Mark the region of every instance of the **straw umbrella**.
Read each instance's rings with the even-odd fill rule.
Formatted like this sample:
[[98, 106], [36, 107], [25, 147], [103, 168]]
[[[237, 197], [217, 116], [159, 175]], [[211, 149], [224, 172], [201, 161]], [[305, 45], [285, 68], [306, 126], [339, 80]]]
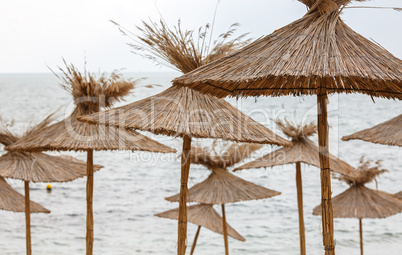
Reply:
[[63, 82], [62, 87], [72, 94], [76, 107], [71, 115], [64, 120], [42, 129], [34, 134], [27, 136], [10, 146], [6, 147], [7, 150], [14, 151], [44, 151], [48, 150], [57, 151], [87, 151], [87, 221], [86, 254], [92, 255], [93, 249], [93, 209], [92, 205], [93, 195], [93, 173], [94, 169], [93, 164], [93, 150], [138, 150], [154, 152], [174, 152], [176, 151], [134, 131], [129, 131], [112, 127], [89, 125], [85, 123], [79, 122], [76, 118], [81, 115], [97, 112], [102, 108], [107, 108], [112, 106], [116, 101], [120, 101], [125, 96], [134, 88], [134, 82], [122, 78], [120, 74], [113, 72], [109, 77], [104, 73], [97, 79], [93, 74], [85, 72], [83, 76], [73, 65], [67, 66], [67, 71], [60, 69], [63, 73], [64, 77], [60, 77]]
[[382, 144], [396, 146], [402, 146], [402, 114], [395, 117], [385, 122], [379, 124], [371, 128], [366, 129], [362, 130], [350, 135], [342, 137], [342, 140], [347, 141], [357, 139], [363, 140], [369, 142]]
[[[193, 163], [197, 164], [201, 164], [211, 170], [212, 172], [208, 178], [202, 182], [193, 186], [188, 192], [188, 202], [195, 202], [207, 204], [221, 204], [225, 247], [225, 254], [229, 255], [229, 249], [226, 219], [225, 204], [251, 200], [269, 198], [280, 194], [280, 193], [252, 183], [244, 180], [228, 172], [226, 169], [241, 161], [248, 156], [254, 151], [262, 147], [261, 146], [244, 144], [240, 145], [236, 144], [232, 144], [226, 151], [219, 155], [212, 155], [203, 148], [197, 147], [192, 147], [190, 158]], [[177, 203], [180, 199], [180, 193], [165, 199], [169, 201]]]
[[[173, 86], [158, 94], [130, 104], [103, 112], [78, 118], [82, 121], [94, 124], [98, 123], [132, 129], [137, 129], [159, 134], [183, 138], [183, 148], [181, 162], [181, 181], [179, 209], [178, 244], [178, 255], [184, 255], [186, 249], [187, 221], [186, 210], [187, 185], [190, 163], [189, 158], [192, 138], [212, 138], [243, 142], [283, 145], [287, 145], [290, 143], [241, 112], [224, 100], [202, 94], [184, 87]], [[144, 28], [140, 30], [144, 33], [144, 37], [137, 37], [144, 43], [142, 47], [134, 48], [147, 52], [147, 57], [164, 64], [169, 64], [185, 73], [190, 71], [200, 66], [230, 53], [240, 45], [237, 39], [230, 41], [225, 41], [234, 32], [230, 30], [214, 45], [209, 45], [205, 41], [205, 32], [198, 37], [203, 41], [194, 42], [193, 31], [182, 31], [179, 25], [173, 32], [162, 21], [160, 26], [154, 23], [150, 24], [144, 23]], [[203, 45], [201, 49], [196, 46]]]
[[[363, 185], [374, 180], [377, 176], [386, 171], [381, 169], [378, 161], [375, 166], [371, 166], [371, 161], [363, 161], [363, 157], [360, 162], [359, 171], [359, 176], [355, 178], [344, 176], [338, 178], [350, 185], [350, 188], [333, 198], [333, 203], [334, 217], [339, 218], [358, 218], [359, 220], [361, 255], [363, 255], [363, 246], [362, 223], [362, 218], [383, 218], [391, 216], [402, 211], [402, 201], [396, 198], [395, 195], [381, 191], [368, 188]], [[321, 215], [321, 207], [320, 205], [314, 208], [313, 215]]]
[[345, 24], [340, 17], [341, 11], [353, 0], [298, 0], [309, 8], [308, 12], [303, 17], [265, 37], [259, 39], [238, 51], [232, 54], [184, 75], [172, 81], [174, 85], [185, 86], [201, 92], [219, 97], [232, 96], [244, 97], [253, 96], [317, 95], [318, 131], [320, 153], [322, 208], [324, 217], [322, 222], [323, 244], [325, 248], [325, 254], [334, 254], [333, 221], [331, 199], [331, 184], [328, 147], [327, 96], [333, 93], [361, 93], [371, 96], [398, 99], [402, 99], [402, 61], [380, 46], [368, 40], [354, 31]]
[[[0, 210], [12, 211], [13, 212], [26, 212], [26, 202], [24, 196], [11, 187], [6, 181], [3, 177], [0, 177]], [[34, 202], [30, 201], [29, 205], [31, 213], [50, 213], [50, 211], [39, 204]]]
[[[18, 179], [24, 181], [25, 191], [25, 205], [26, 227], [26, 249], [28, 255], [32, 254], [31, 247], [31, 237], [30, 214], [31, 213], [29, 200], [30, 196], [29, 187], [29, 182], [67, 182], [86, 176], [86, 163], [70, 156], [52, 156], [38, 152], [29, 153], [25, 152], [8, 152], [0, 157], [0, 176], [8, 178]], [[42, 121], [37, 123], [33, 122], [30, 125], [22, 135], [18, 135], [12, 132], [4, 122], [0, 118], [0, 143], [6, 147], [24, 138], [39, 132], [48, 127], [54, 119], [54, 115], [52, 113]], [[95, 165], [93, 170], [97, 171], [103, 166]]]
[[[279, 149], [253, 161], [236, 168], [234, 171], [236, 171], [245, 169], [264, 168], [290, 164], [296, 164], [296, 179], [297, 195], [299, 218], [300, 253], [301, 254], [306, 255], [305, 238], [305, 231], [303, 211], [303, 197], [302, 182], [301, 163], [320, 167], [319, 157], [318, 153], [319, 149], [317, 145], [308, 138], [317, 132], [317, 126], [312, 122], [303, 125], [301, 124], [297, 125], [287, 120], [281, 121], [276, 121], [276, 122], [283, 133], [292, 140], [292, 146]], [[344, 161], [342, 161], [331, 154], [329, 154], [331, 170], [338, 173], [346, 175], [351, 175], [355, 174], [355, 169]]]
[[[194, 252], [200, 231], [202, 227], [208, 228], [212, 231], [222, 235], [224, 234], [224, 229], [223, 220], [221, 216], [214, 210], [212, 204], [196, 204], [188, 207], [188, 216], [187, 220], [192, 223], [198, 225], [197, 231], [193, 242], [191, 250], [190, 255], [192, 255]], [[178, 220], [179, 214], [179, 208], [171, 210], [157, 214], [156, 216], [164, 218], [168, 218]], [[233, 238], [244, 242], [246, 240], [241, 235], [228, 224], [227, 225], [227, 234]]]

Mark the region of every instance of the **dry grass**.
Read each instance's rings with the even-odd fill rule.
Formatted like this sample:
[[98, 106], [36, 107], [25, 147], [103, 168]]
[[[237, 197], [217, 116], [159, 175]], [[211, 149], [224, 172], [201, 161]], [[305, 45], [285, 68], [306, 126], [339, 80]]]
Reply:
[[342, 137], [342, 140], [346, 141], [350, 140], [357, 139], [363, 140], [369, 142], [382, 144], [396, 146], [402, 146], [402, 114], [401, 114], [385, 122], [379, 124], [371, 128], [359, 131], [353, 134], [346, 136]]
[[[222, 217], [213, 209], [213, 205], [207, 204], [200, 204], [196, 205], [190, 206], [187, 209], [188, 214], [187, 217], [188, 222], [207, 228], [216, 233], [223, 235], [223, 224]], [[157, 217], [167, 218], [171, 219], [178, 220], [179, 208], [156, 214]], [[245, 238], [243, 237], [235, 230], [227, 223], [228, 235], [241, 241], [245, 241]]]
[[[25, 212], [25, 197], [12, 188], [5, 180], [3, 177], [0, 177], [0, 209], [3, 210], [17, 212]], [[30, 203], [30, 207], [31, 213], [49, 213], [51, 212], [39, 204], [36, 203], [31, 201]]]
[[234, 53], [201, 67], [174, 80], [173, 84], [192, 88], [203, 93], [219, 97], [232, 96], [275, 96], [292, 95], [297, 96], [318, 94], [318, 89], [325, 87], [327, 93], [361, 93], [376, 97], [402, 99], [402, 61], [379, 45], [365, 38], [354, 31], [344, 23], [340, 17], [342, 10], [352, 1], [342, 0], [305, 0], [300, 1], [310, 7], [306, 15], [290, 24], [279, 29], [268, 35], [253, 42]]

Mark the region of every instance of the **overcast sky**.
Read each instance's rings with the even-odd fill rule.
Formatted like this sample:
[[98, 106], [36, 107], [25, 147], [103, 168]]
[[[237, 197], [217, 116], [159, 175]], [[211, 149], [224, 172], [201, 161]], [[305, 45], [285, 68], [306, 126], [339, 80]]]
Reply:
[[[176, 25], [179, 18], [184, 28], [195, 29], [212, 21], [217, 0], [99, 0], [13, 0], [3, 2], [0, 11], [0, 73], [37, 72], [49, 72], [48, 65], [52, 69], [62, 65], [62, 57], [81, 68], [86, 57], [88, 71], [110, 71], [123, 68], [128, 72], [172, 71], [164, 67], [157, 67], [151, 62], [132, 53], [126, 43], [130, 42], [128, 38], [124, 37], [109, 20], [113, 20], [135, 32], [135, 25], [139, 25], [142, 20], [159, 20], [160, 16], [158, 10], [170, 26]], [[231, 24], [237, 22], [241, 24], [238, 34], [249, 32], [254, 39], [269, 33], [303, 16], [307, 10], [304, 5], [295, 0], [220, 0], [218, 7], [214, 31], [216, 35], [226, 31]], [[396, 56], [402, 59], [402, 13], [389, 10], [349, 9], [344, 11], [343, 18], [347, 24], [362, 35], [379, 43]], [[402, 6], [402, 0], [379, 0], [363, 3], [367, 6]]]

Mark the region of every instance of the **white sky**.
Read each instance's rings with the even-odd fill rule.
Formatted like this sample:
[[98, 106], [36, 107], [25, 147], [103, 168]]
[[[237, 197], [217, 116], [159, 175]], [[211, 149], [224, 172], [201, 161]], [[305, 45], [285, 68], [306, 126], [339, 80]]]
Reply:
[[[170, 26], [177, 24], [177, 20], [181, 19], [184, 28], [194, 29], [207, 23], [211, 23], [217, 0], [95, 0], [12, 0], [3, 2], [0, 11], [0, 73], [31, 72], [49, 72], [48, 66], [55, 70], [57, 66], [62, 66], [62, 57], [78, 67], [82, 67], [86, 55], [87, 69], [91, 71], [110, 71], [124, 67], [126, 72], [171, 71], [167, 68], [157, 67], [150, 61], [132, 53], [126, 44], [130, 40], [123, 36], [109, 20], [113, 20], [135, 32], [134, 26], [149, 18], [157, 22], [160, 18], [156, 6]], [[247, 32], [254, 38], [269, 34], [275, 30], [303, 16], [307, 9], [296, 0], [220, 0], [215, 27], [215, 35], [226, 31], [231, 24], [237, 22], [241, 24], [238, 35]], [[345, 11], [343, 17], [347, 24], [367, 38], [371, 38], [383, 46], [397, 57], [402, 59], [402, 13], [389, 10], [351, 9]], [[402, 7], [402, 0], [378, 0], [363, 3], [367, 6], [393, 6]]]

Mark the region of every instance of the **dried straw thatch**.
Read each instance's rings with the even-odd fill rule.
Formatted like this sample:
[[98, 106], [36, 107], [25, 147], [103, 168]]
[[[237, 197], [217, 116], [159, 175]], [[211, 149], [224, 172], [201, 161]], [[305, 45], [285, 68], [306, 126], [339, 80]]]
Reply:
[[344, 7], [352, 1], [348, 0], [299, 0], [309, 7], [309, 11], [305, 16], [265, 37], [259, 39], [237, 52], [213, 62], [174, 80], [174, 85], [184, 85], [202, 92], [220, 97], [229, 96], [250, 96], [271, 95], [275, 96], [290, 95], [307, 95], [318, 94], [318, 87], [325, 86], [327, 93], [361, 93], [381, 97], [402, 99], [402, 61], [377, 44], [365, 38], [354, 31], [341, 20], [340, 14]]
[[[252, 183], [244, 180], [236, 176], [221, 168], [215, 167], [211, 167], [212, 172], [208, 178], [202, 182], [193, 186], [193, 187], [189, 189], [188, 202], [195, 202], [209, 204], [221, 204], [232, 203], [251, 200], [262, 199], [280, 195], [280, 193]], [[169, 201], [174, 202], [179, 202], [180, 195], [178, 194], [165, 198]]]
[[[376, 179], [376, 177], [382, 173], [386, 172], [386, 170], [382, 169], [380, 163], [377, 161], [374, 167], [371, 161], [366, 161], [362, 158], [358, 167], [359, 175], [357, 178], [352, 178], [348, 176], [342, 176], [337, 178], [349, 184], [350, 188], [333, 198], [334, 217], [341, 218], [383, 218], [388, 217], [397, 213], [402, 212], [402, 202], [393, 195], [385, 192], [368, 188], [363, 185]], [[321, 214], [320, 206], [317, 206], [312, 213], [316, 216]]]
[[[0, 177], [0, 210], [3, 210], [17, 212], [25, 212], [25, 200], [24, 196], [19, 193], [10, 186], [3, 177]], [[50, 211], [43, 207], [41, 205], [31, 201], [30, 204], [31, 212], [34, 213], [50, 213]]]
[[[188, 222], [207, 228], [216, 233], [223, 235], [223, 227], [222, 218], [213, 208], [213, 204], [196, 204], [198, 205], [188, 206], [188, 214], [187, 218]], [[179, 209], [177, 207], [176, 209], [171, 210], [161, 213], [155, 215], [163, 218], [168, 218], [178, 220]], [[228, 224], [227, 226], [228, 230], [228, 235], [236, 239], [241, 241], [245, 241], [244, 237], [243, 237], [235, 230]]]
[[[311, 136], [317, 132], [317, 126], [312, 122], [302, 125], [297, 125], [287, 120], [283, 121], [278, 120], [276, 123], [285, 135], [292, 139], [292, 146], [281, 148], [253, 161], [236, 168], [234, 171], [246, 169], [263, 168], [272, 167], [281, 165], [294, 164], [299, 162], [318, 167], [320, 167], [319, 154], [319, 147], [307, 137]], [[339, 159], [333, 155], [329, 154], [331, 171], [350, 176], [356, 176], [357, 174], [356, 170], [347, 163]]]
[[346, 136], [342, 137], [342, 140], [346, 141], [350, 140], [357, 139], [363, 140], [369, 142], [397, 146], [402, 146], [402, 114], [395, 117], [385, 122], [379, 124], [371, 128], [359, 131], [353, 134]]
[[396, 192], [395, 196], [400, 199], [402, 199], [402, 191], [401, 191], [397, 193]]
[[[183, 137], [183, 142], [181, 192], [178, 243], [178, 255], [184, 255], [186, 248], [185, 244], [186, 234], [186, 203], [187, 183], [190, 164], [189, 155], [191, 148], [191, 138], [218, 138], [240, 142], [248, 142], [287, 145], [288, 142], [241, 112], [225, 101], [211, 96], [203, 95], [190, 89], [173, 86], [158, 94], [131, 104], [104, 112], [83, 117], [79, 119], [91, 123], [102, 124], [142, 130], [165, 135]], [[160, 62], [169, 64], [185, 73], [220, 57], [228, 55], [243, 44], [237, 39], [228, 42], [233, 32], [229, 31], [211, 45], [206, 40], [205, 34], [201, 36], [202, 47], [198, 48], [199, 44], [195, 42], [192, 31], [182, 31], [180, 26], [174, 30], [169, 29], [167, 25], [161, 22], [161, 26], [155, 23], [148, 24], [144, 22], [144, 29], [140, 29], [144, 36], [136, 36], [142, 43], [136, 50], [145, 51], [149, 58]]]
[[335, 255], [331, 193], [331, 179], [328, 146], [327, 95], [333, 93], [361, 93], [378, 97], [402, 99], [402, 61], [394, 56], [379, 45], [368, 40], [354, 31], [345, 24], [340, 17], [342, 10], [354, 0], [298, 0], [308, 6], [308, 12], [303, 17], [265, 37], [259, 39], [240, 50], [175, 79], [173, 85], [189, 87], [201, 92], [219, 97], [229, 96], [254, 96], [269, 95], [273, 96], [294, 95], [317, 95], [318, 131], [320, 149], [321, 185], [323, 220], [322, 224], [323, 242], [326, 255]]

